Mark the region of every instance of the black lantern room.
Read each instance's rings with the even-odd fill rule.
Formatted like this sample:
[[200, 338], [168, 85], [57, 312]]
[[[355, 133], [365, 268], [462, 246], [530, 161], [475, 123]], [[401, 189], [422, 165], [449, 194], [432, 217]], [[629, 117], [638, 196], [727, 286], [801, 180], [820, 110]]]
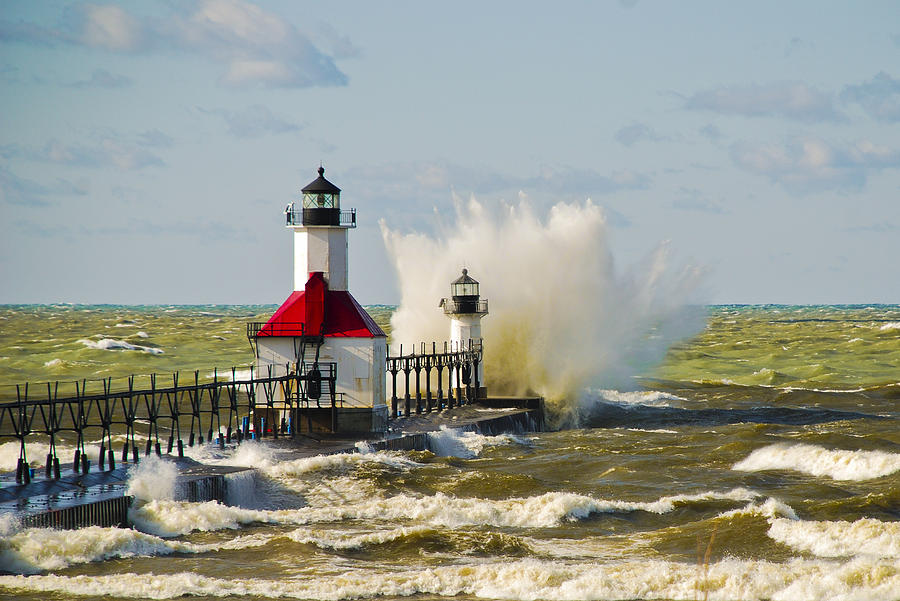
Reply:
[[356, 227], [355, 210], [342, 212], [340, 208], [340, 189], [324, 177], [325, 168], [321, 165], [318, 169], [318, 177], [302, 189], [302, 222], [296, 217], [301, 217], [292, 209], [288, 218], [288, 225], [323, 226]]
[[451, 299], [443, 298], [440, 304], [446, 314], [486, 314], [488, 311], [487, 300], [481, 300], [479, 294], [479, 282], [467, 274], [467, 269], [462, 269], [462, 275], [451, 283]]

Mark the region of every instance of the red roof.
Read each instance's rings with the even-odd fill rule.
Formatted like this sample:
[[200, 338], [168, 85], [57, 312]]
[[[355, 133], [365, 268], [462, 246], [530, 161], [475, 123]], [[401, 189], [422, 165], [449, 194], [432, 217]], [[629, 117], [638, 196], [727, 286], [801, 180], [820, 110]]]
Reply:
[[334, 337], [382, 337], [387, 336], [348, 291], [330, 291], [322, 272], [312, 272], [304, 291], [294, 291], [259, 331], [257, 336], [301, 336], [299, 335]]

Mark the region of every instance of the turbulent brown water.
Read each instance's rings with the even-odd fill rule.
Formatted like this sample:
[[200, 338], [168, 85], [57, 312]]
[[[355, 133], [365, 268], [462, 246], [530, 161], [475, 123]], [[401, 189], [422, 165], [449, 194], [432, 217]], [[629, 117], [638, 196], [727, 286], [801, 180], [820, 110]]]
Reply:
[[[294, 460], [263, 444], [249, 443], [222, 453], [208, 447], [191, 451], [200, 460], [258, 467], [257, 478], [232, 481], [232, 505], [171, 501], [172, 475], [161, 462], [146, 459], [132, 476], [131, 493], [143, 499], [132, 515], [136, 529], [87, 528], [72, 533], [20, 528], [9, 513], [0, 518], [0, 596], [22, 599], [216, 598], [249, 599], [453, 598], [464, 599], [900, 599], [900, 306], [721, 306], [708, 308], [708, 327], [698, 336], [671, 348], [661, 365], [643, 371], [628, 389], [590, 389], [555, 410], [577, 420], [559, 431], [488, 436], [443, 431], [432, 436], [430, 452], [372, 453]], [[250, 363], [243, 324], [271, 312], [271, 307], [19, 307], [0, 308], [0, 384], [199, 369]], [[14, 469], [17, 448], [0, 446], [0, 469]], [[391, 309], [373, 309], [384, 324]]]

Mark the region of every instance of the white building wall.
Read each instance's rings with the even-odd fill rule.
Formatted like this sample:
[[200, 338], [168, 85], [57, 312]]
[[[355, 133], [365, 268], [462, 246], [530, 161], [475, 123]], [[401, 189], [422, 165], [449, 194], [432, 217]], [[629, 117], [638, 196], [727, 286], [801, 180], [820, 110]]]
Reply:
[[348, 290], [348, 237], [346, 228], [328, 227], [311, 227], [309, 228], [294, 228], [294, 290], [303, 290], [311, 272], [323, 272], [331, 290]]
[[[482, 340], [481, 327], [480, 321], [483, 315], [475, 314], [462, 314], [460, 315], [454, 315], [451, 319], [450, 340], [452, 350], [463, 350], [468, 347], [468, 342], [470, 339], [477, 342]], [[481, 386], [485, 386], [483, 361], [478, 363], [477, 378]], [[456, 375], [454, 372], [453, 385], [456, 386]]]
[[[376, 338], [347, 338], [334, 337], [326, 339], [319, 351], [319, 363], [334, 362], [338, 364], [337, 373], [336, 392], [343, 394], [345, 407], [376, 407], [385, 405], [385, 383], [386, 339], [382, 337]], [[279, 373], [283, 373], [284, 364], [297, 362], [293, 337], [261, 337], [257, 339], [258, 349], [258, 368], [260, 376], [267, 374], [267, 365], [275, 365]], [[306, 353], [306, 360], [309, 364], [315, 356], [315, 347], [308, 347]]]

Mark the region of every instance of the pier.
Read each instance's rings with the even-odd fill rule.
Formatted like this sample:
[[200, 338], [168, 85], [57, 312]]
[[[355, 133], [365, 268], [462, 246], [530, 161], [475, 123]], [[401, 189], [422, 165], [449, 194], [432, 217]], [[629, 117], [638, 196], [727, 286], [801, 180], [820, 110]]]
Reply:
[[[27, 483], [4, 482], [0, 489], [0, 513], [13, 512], [19, 516], [23, 526], [71, 529], [89, 526], [130, 527], [128, 512], [134, 499], [126, 494], [129, 471], [136, 463], [125, 462], [115, 468], [87, 473], [74, 471], [59, 478], [49, 478], [38, 475]], [[444, 408], [440, 411], [413, 413], [392, 420], [391, 427], [384, 436], [362, 439], [369, 451], [390, 451], [429, 450], [429, 433], [445, 428], [463, 431], [474, 431], [489, 435], [502, 433], [542, 431], [545, 427], [542, 398], [485, 398], [473, 403]], [[162, 455], [177, 466], [179, 474], [176, 484], [176, 499], [197, 502], [215, 500], [224, 503], [228, 502], [229, 482], [234, 475], [253, 472], [251, 468], [207, 465], [173, 455]], [[339, 433], [307, 434], [270, 440], [293, 459], [329, 454], [360, 452], [357, 444], [361, 439]], [[236, 436], [231, 444], [240, 444]]]

